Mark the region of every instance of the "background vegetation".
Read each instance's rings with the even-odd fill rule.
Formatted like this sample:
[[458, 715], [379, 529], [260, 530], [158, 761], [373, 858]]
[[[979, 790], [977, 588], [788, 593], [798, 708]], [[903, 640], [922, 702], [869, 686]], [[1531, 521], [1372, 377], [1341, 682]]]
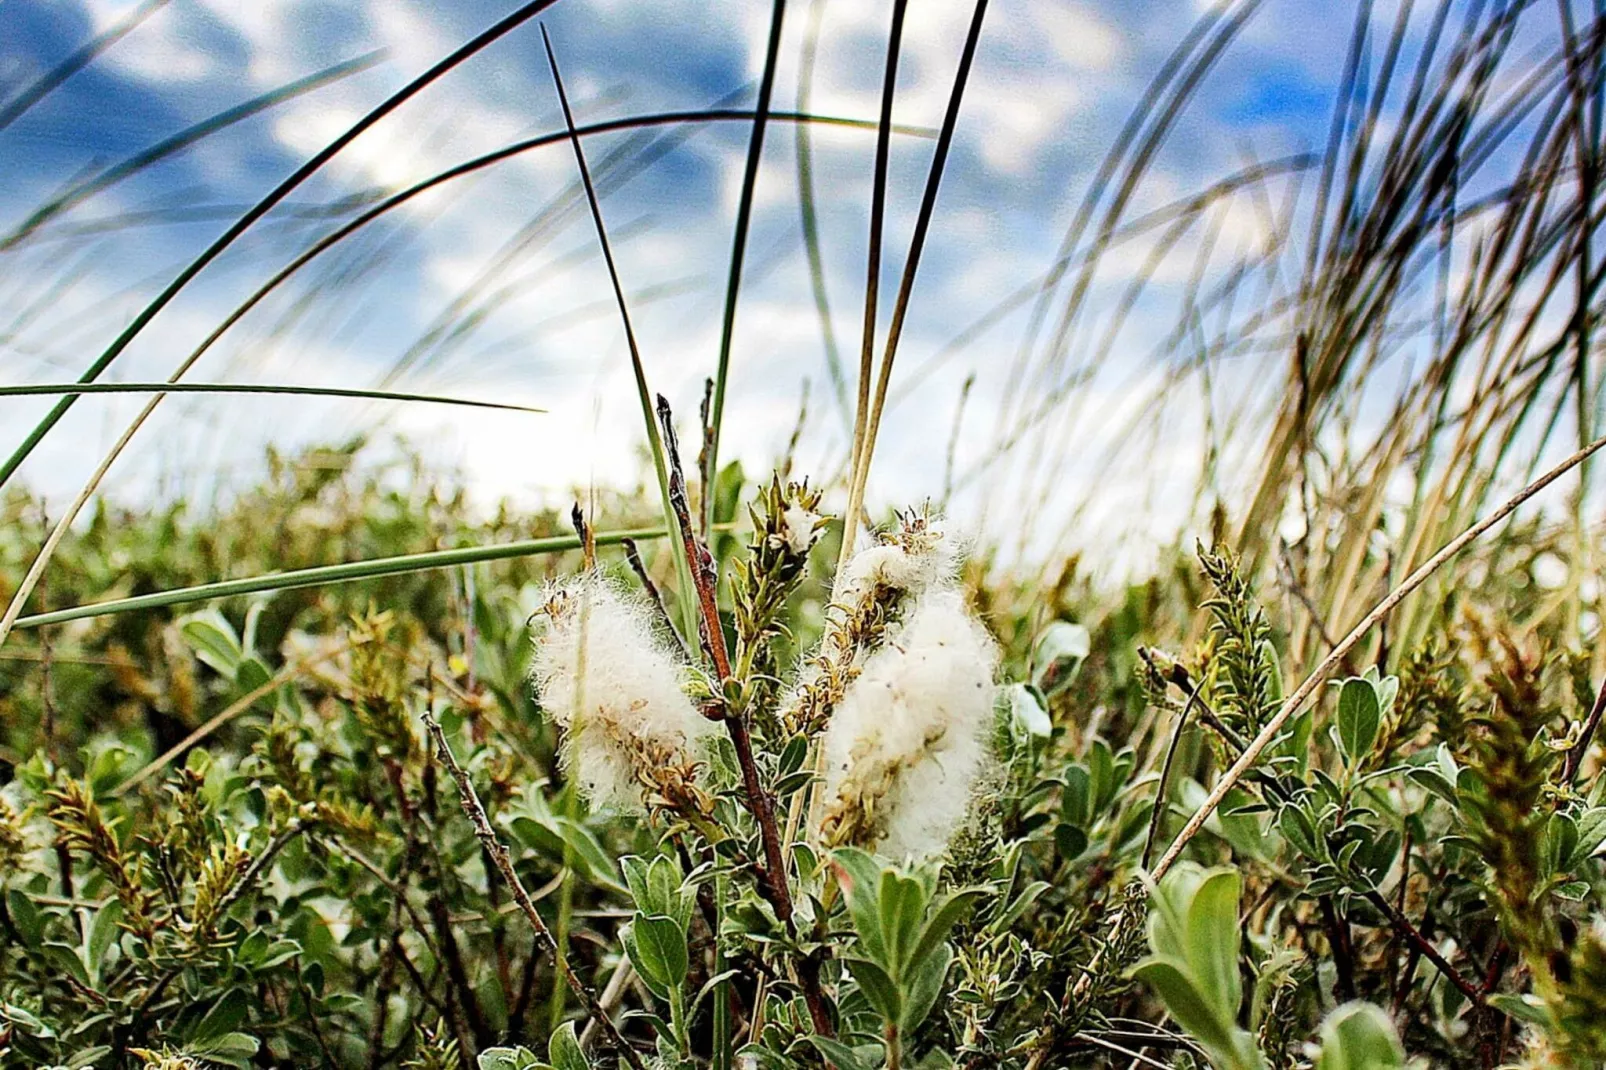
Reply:
[[[925, 529], [927, 511], [860, 517], [899, 339], [969, 66], [961, 59], [885, 345], [863, 343], [854, 449], [839, 472], [750, 473], [717, 458], [729, 345], [718, 361], [689, 479], [631, 342], [648, 446], [642, 485], [595, 492], [576, 514], [477, 513], [426, 456], [381, 464], [358, 441], [269, 460], [263, 483], [221, 504], [115, 507], [86, 486], [77, 518], [10, 478], [65, 408], [34, 428], [6, 464], [0, 574], [12, 607], [0, 627], [0, 1057], [7, 1065], [92, 1066], [874, 1066], [1606, 1066], [1605, 800], [1596, 728], [1606, 702], [1599, 516], [1590, 463], [1603, 395], [1597, 342], [1604, 18], [1573, 4], [1443, 3], [1383, 18], [1361, 3], [1329, 140], [1318, 153], [1247, 169], [1140, 218], [1128, 211], [1158, 144], [1257, 5], [1220, 5], [1184, 36], [1074, 216], [1059, 266], [1021, 291], [1029, 328], [1006, 376], [994, 458], [1018, 538], [973, 546], [959, 576], [967, 602], [1000, 646], [991, 774], [942, 858], [917, 865], [819, 841], [786, 817], [815, 787], [811, 730], [786, 703], [831, 621], [845, 528], [900, 547]], [[1069, 524], [1043, 541], [1038, 511], [1088, 415], [1082, 372], [1107, 360], [1127, 314], [1159, 315], [1140, 276], [1110, 313], [1090, 308], [1103, 258], [1131, 234], [1208, 236], [1219, 200], [1291, 172], [1304, 177], [1271, 216], [1275, 240], [1160, 301], [1176, 324], [1152, 359], [1161, 385], [1100, 465], [1146, 456], [1178, 395], [1226, 390], [1185, 509], [1201, 537], [1164, 548], [1149, 576], [1121, 584], [1084, 564], [1128, 535]], [[698, 670], [689, 687], [730, 731], [695, 775], [654, 779], [644, 816], [593, 810], [559, 757], [560, 737], [529, 687], [530, 620], [591, 556], [623, 585], [649, 578]], [[773, 46], [756, 106], [725, 321], [737, 315], [746, 217], [772, 89]], [[248, 214], [99, 356], [91, 383], [183, 284], [256, 219]], [[905, 612], [891, 595], [855, 625], [854, 673]], [[869, 259], [877, 279], [891, 111], [882, 111]], [[842, 515], [800, 548], [786, 536], [803, 506]], [[1177, 494], [1175, 473], [1150, 471], [1156, 494]], [[535, 3], [488, 32], [510, 32], [545, 6]]]

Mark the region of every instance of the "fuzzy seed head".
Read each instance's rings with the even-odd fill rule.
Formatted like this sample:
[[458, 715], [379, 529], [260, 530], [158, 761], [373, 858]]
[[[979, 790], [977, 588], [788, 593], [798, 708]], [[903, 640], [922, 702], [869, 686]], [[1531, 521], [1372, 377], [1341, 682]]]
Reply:
[[934, 586], [950, 582], [957, 571], [960, 549], [956, 540], [944, 530], [940, 519], [913, 512], [903, 516], [897, 529], [877, 534], [875, 544], [859, 551], [850, 558], [832, 593], [834, 602], [839, 604], [856, 602], [878, 587], [914, 595]]
[[966, 816], [974, 789], [992, 761], [989, 744], [993, 721], [996, 644], [967, 610], [962, 592], [949, 584], [929, 590], [918, 598], [902, 624], [868, 660], [838, 706], [824, 736], [825, 775], [823, 816], [817, 833], [828, 846], [858, 845], [893, 859], [922, 859], [941, 853]]
[[600, 575], [592, 572], [552, 586], [542, 611], [548, 623], [536, 640], [531, 677], [544, 710], [565, 733], [561, 759], [595, 806], [639, 813], [653, 805], [653, 797], [690, 791], [702, 743], [718, 726], [701, 716], [682, 688], [683, 665], [654, 629], [648, 606]]

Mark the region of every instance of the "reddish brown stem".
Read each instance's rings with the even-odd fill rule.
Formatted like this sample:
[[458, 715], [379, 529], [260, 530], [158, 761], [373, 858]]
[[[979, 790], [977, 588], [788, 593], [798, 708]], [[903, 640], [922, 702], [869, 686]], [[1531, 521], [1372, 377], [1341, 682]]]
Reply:
[[[659, 395], [657, 405], [670, 472], [670, 498], [681, 530], [682, 544], [696, 588], [702, 644], [714, 668], [720, 693], [705, 709], [706, 715], [724, 722], [741, 768], [746, 806], [759, 828], [766, 862], [760, 873], [760, 888], [791, 936], [797, 935], [783, 851], [772, 798], [761, 779], [745, 719], [729, 715], [723, 696], [724, 684], [732, 676], [717, 604], [717, 575], [712, 556], [699, 539], [689, 511], [684, 474], [668, 401]], [[829, 1038], [834, 1035], [818, 976], [818, 962], [807, 955], [798, 958], [798, 975], [816, 1032]]]

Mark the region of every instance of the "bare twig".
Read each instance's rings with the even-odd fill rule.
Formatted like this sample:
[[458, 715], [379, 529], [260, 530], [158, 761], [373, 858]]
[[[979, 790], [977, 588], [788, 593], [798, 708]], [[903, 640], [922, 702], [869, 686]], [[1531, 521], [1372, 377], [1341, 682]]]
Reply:
[[537, 939], [554, 960], [567, 985], [581, 1001], [588, 1015], [602, 1030], [608, 1042], [634, 1070], [646, 1070], [641, 1058], [627, 1042], [588, 988], [575, 973], [537, 910], [516, 871], [509, 851], [496, 834], [467, 772], [455, 758], [440, 723], [431, 712], [425, 712], [422, 719], [434, 742], [438, 760], [449, 770], [457, 786], [462, 808], [483, 848], [509, 886], [519, 907], [531, 925]]
[[660, 591], [652, 579], [646, 568], [635, 540], [626, 538], [622, 542], [628, 563], [654, 607], [658, 621], [664, 631], [673, 638], [683, 654], [686, 650], [679, 634], [675, 629]]
[[1562, 773], [1562, 783], [1571, 786], [1575, 780], [1583, 759], [1606, 709], [1606, 679], [1603, 679], [1592, 707], [1578, 738], [1565, 755]]

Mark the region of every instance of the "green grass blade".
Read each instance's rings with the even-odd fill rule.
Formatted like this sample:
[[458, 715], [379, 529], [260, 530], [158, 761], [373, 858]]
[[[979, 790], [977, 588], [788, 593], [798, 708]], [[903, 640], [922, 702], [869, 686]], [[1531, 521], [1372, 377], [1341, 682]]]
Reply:
[[872, 203], [869, 223], [865, 297], [861, 337], [861, 348], [849, 476], [849, 499], [843, 518], [843, 531], [836, 571], [839, 575], [853, 553], [861, 503], [857, 491], [860, 484], [859, 465], [869, 410], [885, 209], [891, 120], [907, 0], [894, 0], [884, 71], [879, 125], [872, 183]]
[[[721, 339], [712, 397], [711, 414], [705, 431], [707, 455], [706, 470], [710, 479], [717, 479], [720, 437], [737, 305], [754, 194], [762, 152], [784, 20], [785, 0], [774, 0], [764, 69], [759, 88], [736, 220], [721, 331]], [[712, 523], [714, 500], [711, 486], [702, 489], [703, 525], [705, 530]]]
[[[346, 146], [410, 98], [485, 47], [550, 6], [556, 0], [530, 0], [406, 84], [320, 150], [246, 212], [171, 281], [151, 302], [147, 304], [79, 379], [85, 382], [94, 381], [133, 341], [157, 314], [195, 277], [228, 248], [235, 240]], [[0, 466], [0, 486], [4, 485], [77, 399], [75, 395], [62, 398]]]
[[[828, 370], [839, 409], [845, 421], [851, 421], [852, 410], [849, 402], [846, 376], [832, 319], [819, 232], [813, 169], [812, 139], [809, 125], [800, 123], [795, 126], [795, 150], [802, 233], [815, 306], [820, 323]], [[812, 93], [813, 76], [826, 0], [814, 0], [805, 34], [797, 90], [797, 109], [807, 113]]]
[[267, 384], [165, 383], [98, 383], [0, 385], [0, 397], [49, 395], [194, 393], [203, 394], [275, 394], [365, 399], [369, 400], [431, 403], [529, 413], [546, 413], [546, 409], [519, 405], [437, 395], [364, 389]]
[[[229, 580], [67, 608], [17, 619], [15, 628], [30, 628], [101, 616], [170, 607], [221, 598], [357, 581], [378, 577], [567, 551], [580, 548], [578, 536], [562, 535], [510, 543], [401, 555]], [[617, 545], [628, 539], [638, 541], [663, 537], [666, 530], [659, 528], [599, 532], [595, 537], [596, 545]]]
[[10, 249], [21, 243], [51, 220], [161, 160], [179, 153], [209, 136], [267, 110], [377, 65], [383, 57], [382, 51], [375, 51], [334, 65], [283, 85], [197, 123], [76, 184], [31, 212], [13, 232], [0, 241], [0, 250]]
[[[671, 498], [669, 477], [665, 450], [655, 419], [652, 395], [647, 383], [643, 363], [595, 189], [576, 127], [549, 35], [543, 24], [541, 30], [548, 61], [589, 206], [624, 328], [656, 477], [659, 485], [666, 530], [676, 530], [677, 521]], [[696, 642], [698, 616], [691, 575], [683, 555], [676, 553], [675, 558], [686, 643], [690, 649]]]
[[5, 129], [71, 77], [83, 69], [167, 4], [170, 0], [148, 0], [124, 19], [88, 42], [21, 91], [0, 109], [0, 131]]

